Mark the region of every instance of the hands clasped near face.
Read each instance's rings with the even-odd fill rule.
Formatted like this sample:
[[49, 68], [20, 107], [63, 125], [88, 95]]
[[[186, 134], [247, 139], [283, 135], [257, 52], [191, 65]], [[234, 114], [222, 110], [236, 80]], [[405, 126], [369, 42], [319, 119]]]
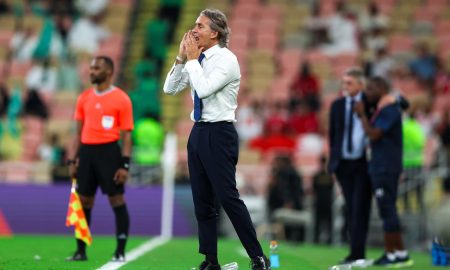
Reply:
[[181, 57], [188, 60], [197, 60], [204, 48], [203, 47], [199, 47], [197, 40], [192, 30], [191, 30], [184, 34], [184, 35], [182, 40], [180, 44], [179, 55]]

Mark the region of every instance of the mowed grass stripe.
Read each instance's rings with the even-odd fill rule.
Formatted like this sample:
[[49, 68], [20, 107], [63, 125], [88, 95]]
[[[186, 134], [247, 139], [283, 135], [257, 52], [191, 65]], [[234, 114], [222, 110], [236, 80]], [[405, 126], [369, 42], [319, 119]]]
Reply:
[[[93, 244], [87, 249], [87, 253], [89, 260], [86, 262], [66, 262], [65, 258], [71, 255], [75, 250], [75, 239], [71, 236], [37, 235], [16, 235], [9, 238], [0, 238], [0, 270], [22, 270], [51, 269], [58, 270], [62, 269], [73, 270], [79, 270], [96, 269], [100, 267], [110, 260], [114, 251], [116, 244], [115, 237], [109, 236], [94, 236]], [[130, 237], [127, 251], [132, 249], [149, 239], [148, 237]]]
[[[33, 269], [65, 269], [69, 270], [76, 269], [97, 269], [109, 261], [116, 245], [114, 237], [94, 236], [94, 241], [92, 246], [88, 248], [89, 262], [65, 262], [64, 259], [74, 251], [75, 245], [73, 236], [41, 236], [19, 235], [12, 238], [0, 238], [0, 270]], [[198, 246], [196, 238], [177, 238], [130, 262], [120, 269], [132, 269], [189, 270], [193, 267], [197, 267], [204, 258], [198, 252]], [[281, 240], [279, 247], [281, 270], [322, 270], [327, 269], [347, 254], [347, 247], [333, 247], [309, 245], [289, 245]], [[239, 263], [239, 270], [249, 269], [249, 259], [242, 255], [242, 246], [238, 240], [220, 239], [219, 244], [219, 260], [223, 264], [235, 261]], [[414, 266], [406, 269], [417, 270], [443, 269], [431, 266], [431, 259], [428, 253], [419, 253], [413, 252], [411, 255], [415, 262]], [[145, 237], [131, 237], [127, 248], [128, 252], [149, 239]], [[371, 249], [368, 253], [368, 258], [377, 258], [382, 252], [378, 249]], [[268, 242], [263, 242], [264, 251], [268, 254]], [[34, 255], [40, 256], [40, 260], [35, 260]], [[368, 269], [381, 269], [373, 267]]]

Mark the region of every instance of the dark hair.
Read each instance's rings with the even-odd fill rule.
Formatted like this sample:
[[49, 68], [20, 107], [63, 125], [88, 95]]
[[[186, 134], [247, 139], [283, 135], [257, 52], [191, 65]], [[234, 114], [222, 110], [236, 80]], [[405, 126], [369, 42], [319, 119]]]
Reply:
[[106, 65], [111, 71], [111, 73], [114, 73], [114, 63], [112, 59], [110, 57], [106, 56], [96, 56], [95, 59], [99, 60], [103, 60]]
[[229, 42], [230, 29], [228, 26], [228, 22], [225, 14], [219, 10], [217, 9], [206, 9], [202, 11], [201, 10], [200, 16], [204, 16], [210, 19], [210, 25], [209, 25], [212, 30], [218, 32], [218, 38], [220, 47], [227, 47]]
[[374, 84], [376, 88], [378, 88], [385, 92], [390, 92], [390, 86], [389, 82], [385, 79], [379, 76], [374, 76], [376, 77], [371, 78], [369, 82], [370, 84]]

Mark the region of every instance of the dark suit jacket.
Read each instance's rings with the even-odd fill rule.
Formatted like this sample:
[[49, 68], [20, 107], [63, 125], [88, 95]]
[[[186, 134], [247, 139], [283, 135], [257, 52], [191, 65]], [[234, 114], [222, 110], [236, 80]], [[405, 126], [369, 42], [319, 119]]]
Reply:
[[[345, 116], [346, 112], [345, 105], [345, 97], [340, 97], [333, 102], [330, 109], [329, 120], [329, 150], [330, 150], [328, 166], [328, 171], [330, 174], [335, 172], [337, 170], [342, 154], [342, 145], [345, 128]], [[363, 92], [362, 99], [365, 106], [365, 112], [369, 119], [371, 118], [375, 110], [377, 104], [370, 104], [367, 99]]]

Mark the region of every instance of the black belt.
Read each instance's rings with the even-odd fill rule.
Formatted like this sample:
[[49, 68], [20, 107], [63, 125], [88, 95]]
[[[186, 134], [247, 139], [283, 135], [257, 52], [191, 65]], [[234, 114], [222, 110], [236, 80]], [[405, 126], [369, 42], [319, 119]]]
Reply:
[[234, 122], [224, 121], [219, 121], [217, 122], [195, 122], [194, 126], [203, 126], [220, 125], [232, 125], [233, 123]]

